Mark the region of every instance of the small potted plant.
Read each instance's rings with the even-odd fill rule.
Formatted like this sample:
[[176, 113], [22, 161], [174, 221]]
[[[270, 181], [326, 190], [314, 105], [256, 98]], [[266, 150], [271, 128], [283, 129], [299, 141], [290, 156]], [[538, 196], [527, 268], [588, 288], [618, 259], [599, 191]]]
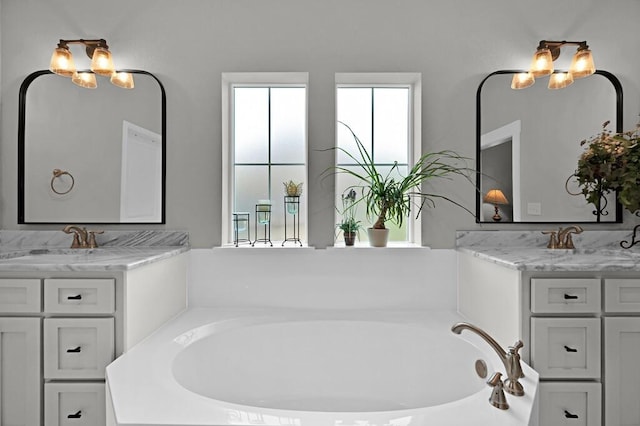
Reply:
[[335, 226], [342, 232], [346, 246], [353, 246], [355, 242], [356, 237], [359, 237], [359, 231], [361, 228], [361, 222], [356, 219], [356, 192], [352, 187], [346, 195], [342, 193], [342, 210], [337, 209], [342, 216], [342, 221]]
[[425, 182], [437, 179], [450, 179], [456, 176], [462, 177], [473, 184], [473, 170], [467, 167], [465, 158], [450, 150], [424, 153], [409, 170], [407, 175], [396, 177], [399, 171], [399, 167], [397, 161], [384, 175], [376, 166], [371, 155], [353, 131], [346, 123], [338, 122], [347, 128], [356, 142], [357, 152], [352, 153], [340, 147], [331, 148], [342, 152], [355, 162], [355, 167], [332, 166], [324, 172], [346, 174], [357, 179], [360, 183], [349, 188], [359, 190], [362, 194], [362, 201], [365, 205], [367, 217], [373, 221], [373, 226], [367, 229], [370, 245], [374, 247], [383, 247], [387, 245], [389, 230], [384, 224], [389, 221], [400, 227], [405, 219], [415, 208], [417, 218], [426, 204], [434, 208], [436, 199], [443, 199], [466, 210], [473, 216], [473, 212], [459, 203], [444, 195], [428, 192], [423, 192], [421, 186]]

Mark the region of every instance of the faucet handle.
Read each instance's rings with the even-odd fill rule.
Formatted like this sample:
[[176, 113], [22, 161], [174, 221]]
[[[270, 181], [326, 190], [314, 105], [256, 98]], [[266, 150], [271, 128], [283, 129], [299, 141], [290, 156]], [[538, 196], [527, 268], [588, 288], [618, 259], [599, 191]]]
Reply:
[[502, 410], [505, 410], [509, 408], [504, 390], [504, 385], [501, 379], [501, 373], [496, 371], [487, 382], [488, 385], [493, 388], [491, 395], [489, 399], [490, 403], [495, 407]]
[[514, 344], [513, 346], [509, 346], [508, 348], [510, 353], [513, 354], [519, 355], [518, 352], [520, 349], [524, 347], [524, 342], [523, 344], [522, 340], [517, 340]]
[[101, 234], [105, 232], [102, 230], [99, 231], [88, 231], [89, 235], [88, 246], [90, 248], [97, 248], [98, 246], [96, 239], [95, 234]]
[[547, 245], [547, 248], [552, 249], [556, 249], [558, 246], [558, 240], [556, 237], [556, 231], [546, 230], [548, 231], [542, 231], [542, 234], [549, 234], [550, 236], [549, 241]]

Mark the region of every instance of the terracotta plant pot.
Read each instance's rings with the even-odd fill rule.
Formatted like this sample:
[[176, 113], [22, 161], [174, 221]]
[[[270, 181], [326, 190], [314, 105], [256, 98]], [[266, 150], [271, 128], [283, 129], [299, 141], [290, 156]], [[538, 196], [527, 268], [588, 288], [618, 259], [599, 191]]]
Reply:
[[369, 239], [370, 247], [386, 247], [389, 236], [389, 229], [379, 229], [369, 228], [367, 230]]

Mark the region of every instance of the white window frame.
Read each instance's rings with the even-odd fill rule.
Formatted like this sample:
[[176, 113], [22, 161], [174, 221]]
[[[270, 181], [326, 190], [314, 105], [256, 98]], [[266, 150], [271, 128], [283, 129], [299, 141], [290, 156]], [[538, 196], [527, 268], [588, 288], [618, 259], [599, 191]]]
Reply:
[[[411, 122], [409, 130], [409, 170], [419, 159], [422, 152], [422, 144], [421, 123], [422, 113], [421, 109], [422, 99], [421, 73], [392, 73], [335, 73], [335, 83], [336, 121], [337, 119], [337, 89], [347, 87], [410, 87], [409, 115]], [[389, 245], [421, 245], [422, 241], [421, 224], [420, 218], [416, 219], [414, 215], [410, 215], [407, 219], [408, 234], [406, 243], [398, 242]], [[338, 132], [338, 126], [336, 125], [335, 141], [337, 146]], [[334, 165], [337, 161], [337, 151]]]
[[[233, 124], [233, 88], [237, 86], [276, 87], [297, 87], [304, 86], [306, 90], [305, 111], [305, 166], [305, 186], [308, 186], [308, 172], [309, 168], [308, 147], [308, 85], [309, 77], [307, 72], [224, 72], [221, 79], [222, 109], [222, 204], [221, 236], [222, 245], [231, 245], [233, 241], [233, 227], [232, 223], [234, 184], [234, 173]], [[307, 239], [309, 229], [307, 207], [309, 197], [303, 197], [301, 208], [301, 214], [305, 216], [305, 222], [307, 226]]]

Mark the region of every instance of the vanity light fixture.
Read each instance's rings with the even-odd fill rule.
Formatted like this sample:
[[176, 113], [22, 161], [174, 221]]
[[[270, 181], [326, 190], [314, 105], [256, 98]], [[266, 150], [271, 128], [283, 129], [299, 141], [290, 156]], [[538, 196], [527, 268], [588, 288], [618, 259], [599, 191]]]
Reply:
[[133, 75], [128, 72], [117, 71], [112, 73], [110, 79], [111, 83], [119, 87], [127, 89], [134, 89], [134, 84]]
[[72, 82], [77, 85], [81, 87], [93, 89], [97, 87], [97, 83], [96, 78], [94, 73], [90, 72], [82, 72], [75, 71], [72, 76]]
[[564, 88], [568, 86], [574, 82], [574, 75], [570, 72], [555, 72], [549, 77], [548, 89], [560, 89]]
[[511, 89], [523, 89], [529, 87], [535, 83], [535, 79], [532, 72], [523, 72], [521, 73], [514, 74], [511, 85]]
[[[534, 83], [534, 79], [550, 75], [548, 89], [558, 89], [566, 87], [572, 83], [574, 79], [586, 77], [595, 73], [595, 67], [591, 51], [585, 41], [553, 41], [541, 40], [532, 60], [529, 72], [523, 73], [515, 74], [512, 80], [511, 89], [522, 89], [530, 86]], [[567, 72], [555, 72], [553, 62], [559, 57], [560, 53], [561, 47], [567, 45], [578, 45], [577, 50], [573, 57], [570, 68]]]
[[[50, 71], [64, 77], [71, 77], [73, 82], [81, 87], [92, 88], [97, 87], [95, 74], [103, 76], [111, 77], [111, 82], [118, 87], [129, 88], [134, 87], [132, 74], [127, 72], [117, 72], [114, 66], [112, 56], [105, 39], [96, 39], [88, 40], [84, 39], [66, 40], [60, 40], [52, 55], [50, 63]], [[86, 54], [91, 60], [91, 66], [90, 71], [77, 71], [69, 46], [72, 44], [80, 44], [84, 46]]]
[[490, 189], [483, 198], [483, 202], [486, 203], [493, 204], [494, 206], [495, 213], [492, 218], [497, 222], [501, 220], [502, 218], [499, 213], [499, 209], [498, 205], [505, 205], [509, 204], [507, 198], [501, 190], [497, 189]]

